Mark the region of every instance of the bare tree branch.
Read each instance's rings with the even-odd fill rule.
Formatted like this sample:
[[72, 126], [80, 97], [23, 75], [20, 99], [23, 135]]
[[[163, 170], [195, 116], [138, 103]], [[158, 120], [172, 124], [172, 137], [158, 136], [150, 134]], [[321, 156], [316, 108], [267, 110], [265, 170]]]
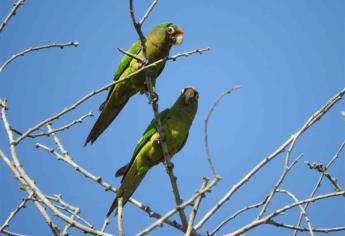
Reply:
[[209, 119], [211, 116], [214, 110], [219, 103], [222, 99], [225, 96], [240, 88], [240, 86], [234, 86], [232, 87], [219, 95], [219, 96], [213, 104], [209, 111], [208, 112], [204, 121], [204, 139], [206, 155], [207, 159], [211, 169], [212, 173], [214, 177], [218, 175], [217, 174], [216, 170], [212, 161], [211, 154], [209, 149], [208, 138], [208, 125]]
[[158, 0], [153, 0], [151, 4], [147, 10], [145, 14], [144, 14], [139, 23], [140, 25], [141, 27], [145, 21], [148, 17], [151, 12], [155, 6], [157, 4]]
[[9, 225], [11, 221], [15, 216], [21, 209], [25, 208], [26, 203], [29, 201], [32, 196], [30, 195], [28, 196], [23, 198], [23, 199], [19, 205], [10, 213], [8, 217], [0, 228], [0, 232], [3, 232]]
[[[49, 132], [45, 132], [30, 134], [26, 137], [33, 138], [35, 138], [43, 136], [47, 136], [49, 137], [52, 133], [56, 133], [64, 131], [68, 129], [77, 124], [81, 124], [83, 121], [85, 119], [89, 117], [93, 117], [93, 113], [91, 112], [90, 112], [86, 114], [75, 120], [74, 120], [70, 123], [58, 128], [54, 129]], [[23, 135], [23, 133], [17, 130], [12, 127], [11, 126], [12, 131], [19, 135]]]
[[228, 201], [235, 192], [242, 186], [251, 179], [251, 177], [255, 175], [258, 171], [279, 154], [284, 151], [287, 146], [292, 143], [294, 139], [302, 134], [310, 127], [314, 124], [325, 114], [339, 101], [342, 99], [345, 93], [345, 88], [340, 91], [315, 113], [308, 119], [299, 131], [298, 131], [284, 143], [276, 150], [271, 154], [264, 159], [258, 164], [244, 177], [236, 184], [232, 186], [232, 188], [218, 201], [216, 205], [209, 210], [195, 227], [196, 230], [200, 228], [223, 204]]
[[25, 0], [19, 0], [15, 3], [14, 3], [12, 8], [9, 13], [0, 25], [0, 34], [4, 28], [12, 17], [17, 13], [15, 12], [19, 9], [18, 8], [24, 4]]
[[[264, 203], [263, 207], [257, 217], [258, 219], [262, 217], [262, 216], [265, 212], [267, 208], [271, 202], [275, 194], [287, 175], [288, 173], [294, 165], [298, 162], [301, 157], [302, 159], [303, 153], [296, 158], [294, 162], [293, 161], [291, 165], [290, 166], [287, 160], [288, 158], [285, 159], [284, 165], [282, 173], [272, 190], [268, 195], [266, 198], [265, 205]], [[288, 156], [289, 155], [285, 156], [288, 157]]]
[[[301, 213], [304, 217], [308, 226], [309, 232], [311, 236], [314, 236], [313, 229], [312, 225], [311, 224], [310, 220], [303, 206], [301, 205], [299, 205], [300, 211]], [[284, 189], [277, 189], [277, 192], [280, 192], [285, 194], [289, 196], [295, 203], [300, 201], [295, 195], [288, 191]]]
[[123, 224], [122, 218], [123, 206], [123, 198], [121, 197], [119, 198], [118, 199], [118, 211], [117, 211], [118, 213], [117, 218], [118, 228], [118, 232], [119, 236], [123, 236], [124, 235]]
[[207, 186], [202, 190], [195, 194], [189, 199], [173, 209], [168, 212], [163, 216], [159, 219], [146, 228], [140, 231], [137, 235], [137, 236], [141, 236], [146, 234], [148, 233], [157, 227], [162, 225], [165, 220], [169, 218], [177, 212], [178, 212], [178, 208], [182, 208], [182, 209], [191, 204], [195, 201], [195, 199], [199, 197], [199, 195], [201, 195], [211, 191], [214, 186], [220, 181], [220, 178], [214, 178], [208, 186]]
[[245, 207], [239, 210], [227, 218], [218, 225], [215, 229], [208, 233], [207, 232], [207, 236], [211, 236], [218, 232], [222, 227], [230, 221], [237, 217], [239, 215], [251, 209], [257, 208], [264, 204], [264, 202], [260, 202], [260, 203], [253, 204]]
[[334, 192], [305, 199], [283, 207], [273, 212], [267, 216], [260, 219], [257, 219], [248, 224], [233, 232], [229, 234], [226, 235], [229, 236], [237, 236], [242, 234], [260, 225], [266, 224], [267, 223], [274, 217], [280, 215], [288, 210], [309, 202], [313, 202], [328, 198], [331, 198], [339, 196], [345, 196], [345, 191], [340, 191], [342, 192]]
[[[205, 195], [199, 195], [196, 199], [194, 203], [192, 211], [191, 211], [188, 223], [188, 225], [185, 236], [190, 236], [193, 230], [193, 223], [200, 205], [201, 201], [204, 196]], [[209, 179], [207, 177], [203, 177], [202, 185], [199, 191], [201, 191], [207, 186]]]
[[[85, 232], [96, 235], [103, 236], [110, 236], [108, 234], [101, 232], [75, 221], [73, 221], [66, 215], [59, 211], [45, 195], [41, 191], [37, 186], [34, 181], [30, 178], [24, 169], [18, 158], [14, 142], [12, 130], [10, 129], [10, 125], [7, 119], [6, 113], [5, 106], [1, 106], [1, 112], [4, 125], [5, 125], [5, 129], [9, 139], [11, 156], [13, 160], [14, 168], [11, 170], [15, 170], [14, 174], [18, 175], [17, 180], [22, 180], [23, 185], [25, 186], [25, 190], [30, 194], [34, 194], [36, 199], [37, 197], [41, 201], [52, 211], [54, 215], [58, 217], [64, 221], [76, 227]], [[56, 224], [54, 223], [45, 210], [40, 204], [36, 204], [40, 211], [42, 215], [45, 219], [51, 228], [54, 235], [60, 235], [60, 230]], [[39, 201], [34, 200], [35, 203]]]
[[[275, 225], [273, 226], [281, 227], [294, 230], [300, 231], [302, 232], [309, 231], [309, 228], [305, 228], [303, 227], [286, 224], [276, 222], [276, 221], [271, 220], [267, 222], [269, 223], [267, 224]], [[345, 230], [345, 226], [341, 226], [343, 227], [325, 228], [313, 228], [311, 229], [315, 232], [326, 233], [339, 231], [343, 231]]]
[[2, 232], [8, 236], [27, 236], [25, 235], [16, 233], [6, 230], [5, 230]]
[[314, 163], [306, 162], [307, 165], [310, 169], [315, 170], [319, 172], [328, 179], [331, 184], [335, 187], [335, 191], [342, 191], [342, 187], [337, 183], [337, 179], [335, 177], [331, 176], [329, 172], [323, 164], [318, 163]]
[[117, 48], [120, 52], [130, 57], [131, 57], [139, 62], [141, 62], [143, 64], [147, 64], [147, 60], [144, 59], [139, 57], [136, 55], [124, 50], [125, 49]]
[[[0, 101], [1, 115], [7, 135], [9, 140], [10, 146], [10, 150], [12, 161], [9, 160], [1, 150], [0, 155], [5, 162], [8, 166], [13, 172], [15, 174], [16, 178], [26, 191], [30, 195], [36, 195], [36, 189], [33, 189], [34, 181], [28, 178], [26, 173], [23, 168], [23, 165], [19, 161], [17, 156], [15, 147], [13, 143], [14, 139], [13, 138], [13, 134], [10, 127], [10, 123], [8, 121], [6, 112], [7, 106], [6, 101]], [[60, 230], [54, 221], [50, 218], [45, 209], [41, 204], [34, 200], [35, 205], [49, 226], [55, 236], [60, 236]]]
[[52, 44], [43, 45], [26, 49], [13, 55], [0, 66], [0, 74], [4, 69], [7, 65], [8, 65], [13, 61], [19, 57], [31, 52], [36, 51], [37, 51], [49, 48], [59, 48], [63, 49], [64, 47], [73, 46], [77, 47], [79, 44], [79, 42], [72, 42], [74, 41], [70, 42], [59, 44], [54, 43]]
[[[345, 140], [340, 146], [335, 154], [327, 164], [326, 166], [326, 170], [328, 170], [335, 161], [339, 158], [340, 154], [344, 148], [345, 146]], [[309, 197], [313, 197], [320, 186], [324, 176], [325, 175], [321, 174], [312, 191]], [[297, 226], [301, 226], [300, 225], [303, 215], [300, 213], [297, 223]], [[292, 235], [295, 236], [297, 235], [298, 231], [299, 230], [295, 230]], [[307, 209], [309, 205], [309, 203], [307, 203], [304, 205], [304, 209]]]

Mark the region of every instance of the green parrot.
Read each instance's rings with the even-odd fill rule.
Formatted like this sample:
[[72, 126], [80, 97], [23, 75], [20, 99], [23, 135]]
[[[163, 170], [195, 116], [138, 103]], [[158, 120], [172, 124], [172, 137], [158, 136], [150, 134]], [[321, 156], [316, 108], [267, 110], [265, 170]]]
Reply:
[[[88, 136], [85, 143], [85, 147], [89, 142], [93, 143], [99, 136], [110, 124], [117, 116], [128, 101], [130, 97], [139, 92], [143, 93], [146, 91], [145, 80], [145, 73], [144, 71], [123, 82], [115, 84], [110, 90], [106, 99], [99, 108], [101, 113]], [[180, 45], [183, 40], [183, 29], [172, 23], [160, 23], [146, 36], [146, 55], [148, 63], [151, 63], [168, 56], [172, 45]], [[138, 70], [143, 66], [141, 62], [129, 56], [124, 55], [114, 75], [114, 80], [118, 81]], [[128, 50], [128, 52], [142, 58], [143, 56], [141, 41], [137, 39]], [[162, 71], [165, 65], [165, 62], [159, 64], [151, 70], [152, 74], [153, 84], [155, 85], [156, 79]]]
[[[125, 204], [134, 192], [150, 168], [158, 164], [164, 160], [163, 154], [159, 140], [159, 136], [154, 119], [152, 121], [139, 140], [135, 148], [130, 162], [115, 173], [116, 177], [123, 176], [122, 178], [121, 185], [117, 192], [116, 197], [111, 206], [107, 214], [107, 217], [117, 208], [119, 196], [123, 198], [123, 204]], [[182, 149], [186, 142], [188, 137], [189, 131], [196, 113], [198, 104], [198, 91], [192, 87], [186, 87], [175, 103], [171, 108], [165, 110], [160, 113], [160, 118], [165, 131], [167, 145], [171, 157]]]

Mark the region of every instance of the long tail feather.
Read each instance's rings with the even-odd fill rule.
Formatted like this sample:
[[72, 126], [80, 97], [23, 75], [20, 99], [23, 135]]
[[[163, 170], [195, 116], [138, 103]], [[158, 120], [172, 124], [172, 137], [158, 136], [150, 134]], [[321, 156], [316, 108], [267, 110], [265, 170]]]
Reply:
[[[131, 173], [128, 173], [123, 180], [123, 181], [119, 189], [118, 190], [116, 197], [113, 202], [107, 214], [107, 217], [109, 217], [113, 211], [117, 209], [118, 203], [118, 198], [121, 197], [123, 198], [123, 205], [125, 205], [136, 189], [141, 182], [144, 177], [146, 173], [139, 175], [131, 175]], [[114, 213], [117, 214], [117, 213], [118, 212]]]
[[122, 101], [113, 101], [112, 99], [107, 102], [104, 107], [101, 113], [93, 127], [88, 136], [84, 145], [85, 146], [90, 142], [91, 144], [95, 142], [96, 140], [112, 122], [117, 116], [129, 100], [129, 96], [128, 98], [121, 102]]

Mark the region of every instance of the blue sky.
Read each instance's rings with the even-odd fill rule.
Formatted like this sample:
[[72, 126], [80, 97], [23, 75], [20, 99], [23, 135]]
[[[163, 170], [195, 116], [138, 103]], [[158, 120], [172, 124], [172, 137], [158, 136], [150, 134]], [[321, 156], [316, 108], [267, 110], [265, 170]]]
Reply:
[[[298, 130], [309, 117], [331, 97], [344, 87], [344, 0], [245, 1], [176, 1], [160, 1], [142, 29], [147, 32], [158, 23], [170, 21], [183, 27], [185, 34], [184, 44], [172, 49], [171, 54], [209, 46], [210, 52], [169, 62], [157, 82], [157, 90], [160, 96], [159, 104], [161, 109], [171, 106], [183, 88], [190, 85], [198, 88], [200, 95], [198, 112], [190, 132], [189, 139], [184, 149], [174, 157], [175, 170], [183, 199], [189, 198], [200, 185], [202, 176], [211, 175], [205, 156], [203, 138], [203, 122], [209, 108], [220, 93], [233, 85], [242, 85], [241, 89], [223, 100], [210, 119], [209, 128], [210, 147], [216, 168], [223, 179], [203, 201], [196, 222], [207, 211], [236, 183], [252, 168]], [[60, 111], [87, 93], [111, 81], [118, 62], [122, 56], [116, 48], [127, 48], [137, 37], [130, 20], [127, 1], [62, 1], [27, 1], [0, 35], [0, 62], [4, 61], [16, 52], [41, 44], [77, 41], [81, 44], [78, 48], [52, 49], [26, 55], [10, 64], [0, 75], [0, 97], [8, 99], [10, 109], [8, 113], [12, 125], [20, 130], [25, 130], [42, 120]], [[152, 118], [152, 111], [145, 96], [134, 96], [116, 120], [92, 146], [83, 147], [84, 141], [96, 118], [90, 119], [60, 135], [65, 146], [78, 163], [118, 187], [120, 182], [112, 176], [115, 171], [129, 161], [136, 142]], [[88, 181], [64, 163], [58, 162], [47, 154], [33, 147], [36, 142], [53, 146], [51, 139], [43, 138], [38, 140], [26, 140], [18, 148], [20, 158], [28, 172], [36, 181], [39, 187], [47, 194], [61, 193], [66, 201], [79, 206], [83, 215], [98, 227], [102, 224], [104, 216], [113, 199], [113, 194]], [[303, 162], [310, 161], [327, 163], [344, 139], [345, 123], [339, 112], [345, 109], [345, 102], [341, 101], [300, 139], [292, 155], [293, 159], [303, 152], [304, 157], [290, 174], [283, 186], [302, 199], [309, 195], [319, 175], [308, 169]], [[201, 232], [212, 229], [223, 219], [244, 206], [261, 200], [273, 186], [283, 167], [282, 155], [266, 167], [240, 191], [203, 227]], [[149, 205], [158, 212], [163, 214], [175, 205], [169, 181], [162, 164], [151, 170], [133, 196]], [[345, 211], [344, 202], [339, 199], [323, 201], [308, 210], [314, 227], [330, 227], [344, 224]], [[4, 186], [0, 199], [0, 223], [26, 194], [18, 190], [16, 181], [6, 166], [0, 163], [0, 186]], [[49, 229], [31, 203], [27, 208], [17, 216], [9, 229], [30, 235], [41, 235], [49, 233]], [[153, 221], [140, 210], [127, 203], [124, 212], [124, 227], [127, 235], [132, 235]], [[98, 107], [107, 94], [102, 92], [53, 124], [58, 127], [90, 111], [98, 115]], [[235, 229], [252, 219], [256, 214], [251, 212], [227, 225], [220, 231], [220, 235]], [[344, 160], [343, 156], [329, 172], [337, 177], [340, 185], [345, 186]], [[273, 235], [280, 231], [272, 226], [262, 226], [247, 235]], [[177, 231], [169, 227], [156, 229], [151, 235], [176, 235]], [[6, 16], [12, 5], [12, 1], [2, 1], [0, 9], [1, 19]], [[289, 199], [277, 195], [270, 210], [287, 204]], [[150, 1], [138, 2], [134, 4], [138, 16], [144, 13]], [[279, 220], [293, 224], [298, 214], [296, 209]], [[0, 147], [8, 154], [6, 137], [2, 125], [0, 131]], [[325, 181], [318, 193], [327, 193], [334, 189]], [[108, 230], [115, 232], [114, 219]], [[72, 229], [71, 235], [84, 235]], [[289, 231], [285, 230], [279, 235], [290, 235]]]

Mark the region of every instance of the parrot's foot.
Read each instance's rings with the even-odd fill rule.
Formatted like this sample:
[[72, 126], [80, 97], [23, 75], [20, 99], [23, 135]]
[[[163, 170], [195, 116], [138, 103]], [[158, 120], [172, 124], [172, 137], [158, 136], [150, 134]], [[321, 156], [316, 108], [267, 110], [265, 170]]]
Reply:
[[174, 165], [171, 161], [170, 164], [169, 162], [167, 168], [171, 170], [174, 169]]
[[151, 103], [155, 103], [158, 102], [159, 98], [159, 95], [155, 92], [153, 92], [151, 96], [151, 100], [150, 98]]
[[145, 95], [146, 95], [149, 101], [149, 104], [156, 103], [158, 102], [159, 98], [158, 94], [156, 92], [152, 92], [152, 94], [148, 93], [150, 92], [145, 91]]

